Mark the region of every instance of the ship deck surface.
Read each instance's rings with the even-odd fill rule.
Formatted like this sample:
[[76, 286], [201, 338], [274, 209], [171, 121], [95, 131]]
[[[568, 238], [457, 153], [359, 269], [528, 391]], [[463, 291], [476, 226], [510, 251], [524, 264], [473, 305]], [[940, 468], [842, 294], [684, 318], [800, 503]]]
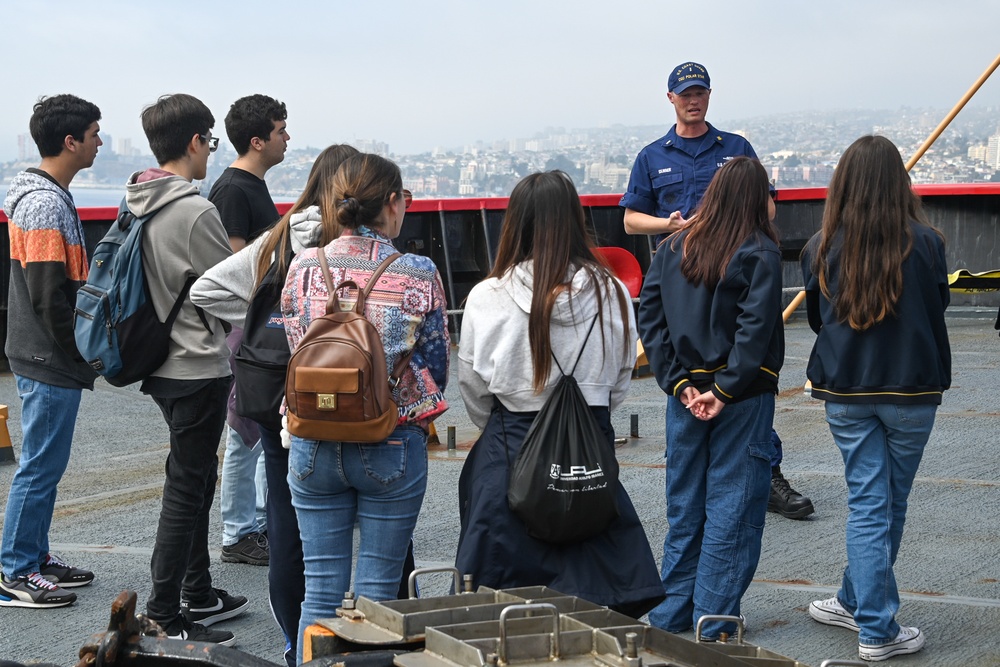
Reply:
[[[965, 317], [956, 312], [948, 319], [954, 364], [953, 388], [946, 393], [911, 496], [909, 515], [895, 573], [904, 599], [898, 617], [903, 624], [919, 626], [927, 636], [926, 648], [920, 654], [893, 659], [903, 665], [1000, 665], [1000, 531], [1000, 457], [997, 452], [1000, 429], [1000, 343], [989, 319]], [[53, 551], [96, 572], [94, 585], [76, 590], [80, 600], [72, 607], [48, 611], [0, 608], [0, 658], [72, 665], [84, 640], [107, 627], [112, 599], [123, 589], [137, 590], [141, 609], [149, 592], [149, 560], [156, 529], [168, 435], [157, 406], [133, 388], [117, 389], [101, 381], [94, 392], [84, 392], [70, 467], [61, 483], [51, 534]], [[844, 528], [847, 511], [843, 464], [824, 420], [822, 404], [803, 394], [802, 385], [813, 336], [801, 315], [786, 326], [787, 351], [774, 423], [785, 444], [784, 473], [796, 489], [812, 498], [817, 514], [799, 522], [768, 513], [760, 565], [742, 606], [749, 625], [747, 641], [817, 667], [824, 659], [857, 659], [856, 633], [812, 622], [806, 610], [809, 601], [834, 594], [845, 563]], [[459, 531], [457, 483], [464, 456], [477, 435], [461, 404], [454, 369], [447, 393], [451, 408], [437, 423], [442, 446], [430, 448], [429, 485], [414, 537], [418, 566], [452, 565]], [[658, 561], [666, 529], [664, 491], [664, 396], [651, 377], [635, 381], [625, 404], [612, 415], [618, 435], [628, 435], [631, 414], [639, 414], [639, 436], [618, 448], [622, 480], [639, 512]], [[216, 499], [211, 530], [214, 585], [251, 598], [250, 610], [243, 617], [219, 624], [237, 634], [237, 648], [280, 663], [283, 640], [267, 608], [267, 568], [219, 562], [221, 532]], [[10, 406], [9, 429], [18, 455], [20, 448], [19, 403], [11, 374], [0, 376], [0, 403]], [[4, 503], [15, 466], [0, 466], [0, 503]], [[437, 574], [424, 582], [424, 594], [444, 592], [447, 577]], [[445, 445], [448, 426], [455, 426], [459, 448], [450, 454]]]

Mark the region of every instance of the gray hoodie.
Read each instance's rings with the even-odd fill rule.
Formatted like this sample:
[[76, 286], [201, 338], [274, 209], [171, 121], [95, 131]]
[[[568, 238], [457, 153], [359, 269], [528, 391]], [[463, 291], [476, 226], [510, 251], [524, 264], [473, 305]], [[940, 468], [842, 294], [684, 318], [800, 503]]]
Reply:
[[[512, 412], [532, 412], [541, 408], [560, 376], [557, 366], [553, 362], [545, 390], [536, 395], [533, 388], [533, 366], [529, 345], [528, 324], [533, 288], [533, 263], [529, 261], [517, 265], [502, 277], [485, 280], [474, 287], [467, 298], [462, 325], [459, 352], [459, 385], [470, 418], [479, 428], [486, 426], [494, 395]], [[602, 320], [593, 328], [574, 376], [589, 405], [616, 408], [623, 400], [631, 381], [631, 374], [635, 363], [637, 334], [632, 303], [628, 302], [627, 321], [623, 320], [615, 292], [603, 293]], [[591, 286], [585, 270], [573, 270], [571, 290], [562, 292], [555, 301], [550, 324], [550, 338], [553, 354], [568, 375], [583, 345], [590, 324], [598, 311], [598, 292]], [[622, 294], [629, 299], [624, 285], [619, 282]]]
[[[205, 272], [191, 288], [190, 296], [193, 303], [214, 316], [227, 321], [242, 329], [252, 295], [253, 288], [257, 281], [256, 270], [257, 259], [261, 247], [270, 234], [268, 230], [252, 243]], [[289, 220], [293, 253], [297, 255], [301, 250], [318, 246], [322, 231], [322, 220], [318, 207], [312, 206], [292, 215]]]
[[[156, 215], [145, 225], [143, 237], [144, 266], [152, 300], [158, 316], [164, 321], [189, 275], [197, 277], [232, 254], [226, 233], [216, 209], [208, 200], [198, 195], [198, 188], [184, 178], [156, 169], [134, 173], [128, 182], [126, 200], [131, 211], [140, 217], [156, 211]], [[170, 349], [167, 360], [152, 376], [185, 380], [210, 379], [231, 375], [226, 334], [220, 321], [208, 314], [206, 318], [211, 332], [206, 327], [190, 299], [186, 299], [172, 327]]]

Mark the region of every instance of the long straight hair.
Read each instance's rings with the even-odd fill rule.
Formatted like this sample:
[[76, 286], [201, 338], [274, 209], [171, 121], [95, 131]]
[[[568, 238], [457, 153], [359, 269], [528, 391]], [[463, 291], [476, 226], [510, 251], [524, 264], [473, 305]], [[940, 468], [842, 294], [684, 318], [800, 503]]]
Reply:
[[[912, 191], [910, 179], [896, 146], [885, 137], [868, 135], [856, 140], [842, 155], [828, 189], [819, 245], [812, 267], [824, 296], [833, 303], [837, 319], [858, 331], [863, 331], [895, 314], [895, 309], [904, 288], [902, 265], [912, 249], [913, 242], [910, 221], [930, 226], [923, 212], [919, 197]], [[830, 293], [831, 253], [839, 244], [837, 294]]]
[[[769, 217], [768, 205], [770, 194], [766, 171], [758, 161], [741, 155], [732, 159], [719, 169], [710, 183], [699, 207], [688, 227], [689, 231], [684, 238], [681, 272], [688, 281], [696, 286], [704, 284], [712, 291], [723, 280], [729, 263], [738, 248], [753, 234], [762, 234], [778, 244], [777, 232]], [[675, 236], [671, 241], [670, 249], [674, 250], [679, 237]]]
[[303, 192], [292, 206], [272, 228], [268, 236], [262, 243], [256, 261], [256, 278], [254, 290], [258, 286], [277, 255], [279, 279], [283, 282], [288, 270], [288, 258], [291, 240], [290, 233], [290, 220], [293, 215], [311, 206], [318, 206], [322, 221], [320, 248], [339, 236], [341, 230], [336, 221], [336, 201], [333, 189], [334, 177], [341, 163], [360, 152], [356, 149], [346, 144], [336, 144], [324, 149], [315, 160], [311, 169]]
[[529, 260], [533, 262], [533, 288], [529, 319], [529, 342], [533, 367], [533, 388], [537, 394], [544, 390], [551, 368], [552, 350], [550, 336], [551, 314], [557, 298], [563, 292], [571, 289], [572, 277], [566, 279], [571, 267], [586, 270], [591, 285], [598, 295], [598, 318], [603, 321], [603, 301], [613, 288], [616, 292], [622, 319], [627, 322], [630, 303], [611, 271], [593, 252], [594, 244], [586, 227], [584, 212], [577, 192], [570, 178], [564, 172], [556, 170], [528, 175], [513, 188], [503, 221], [496, 261], [489, 278], [502, 278], [518, 264]]

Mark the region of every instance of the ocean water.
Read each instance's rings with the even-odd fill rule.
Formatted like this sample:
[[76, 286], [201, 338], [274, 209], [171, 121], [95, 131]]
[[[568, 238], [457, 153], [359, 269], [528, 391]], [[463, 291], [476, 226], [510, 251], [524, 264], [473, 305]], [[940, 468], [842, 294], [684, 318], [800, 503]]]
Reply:
[[121, 201], [125, 194], [125, 188], [124, 184], [116, 188], [74, 188], [71, 183], [70, 191], [78, 208], [91, 207], [116, 207], [120, 205]]
[[[70, 190], [77, 207], [118, 207], [125, 193], [124, 183], [120, 188], [75, 188], [71, 185]], [[0, 201], [5, 200], [9, 184], [3, 182], [0, 186]]]

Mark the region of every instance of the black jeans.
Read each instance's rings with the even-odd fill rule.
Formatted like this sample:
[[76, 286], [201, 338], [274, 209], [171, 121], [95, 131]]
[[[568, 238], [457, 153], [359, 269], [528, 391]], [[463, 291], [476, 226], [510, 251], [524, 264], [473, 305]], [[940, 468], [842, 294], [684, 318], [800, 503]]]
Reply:
[[264, 459], [268, 490], [266, 506], [270, 560], [268, 577], [271, 609], [291, 649], [291, 657], [295, 657], [301, 608], [305, 593], [305, 582], [302, 546], [296, 514], [292, 502], [287, 478], [289, 450], [283, 448], [280, 439], [280, 434], [258, 424]]
[[226, 417], [228, 395], [232, 377], [214, 379], [192, 393], [184, 396], [168, 398], [154, 395], [153, 399], [160, 408], [170, 431], [170, 451], [167, 458], [161, 510], [151, 562], [152, 589], [147, 605], [147, 615], [157, 622], [170, 623], [180, 612], [181, 598], [197, 602], [212, 600], [212, 582], [209, 570], [208, 531], [210, 510], [213, 502], [218, 474], [218, 451]]

